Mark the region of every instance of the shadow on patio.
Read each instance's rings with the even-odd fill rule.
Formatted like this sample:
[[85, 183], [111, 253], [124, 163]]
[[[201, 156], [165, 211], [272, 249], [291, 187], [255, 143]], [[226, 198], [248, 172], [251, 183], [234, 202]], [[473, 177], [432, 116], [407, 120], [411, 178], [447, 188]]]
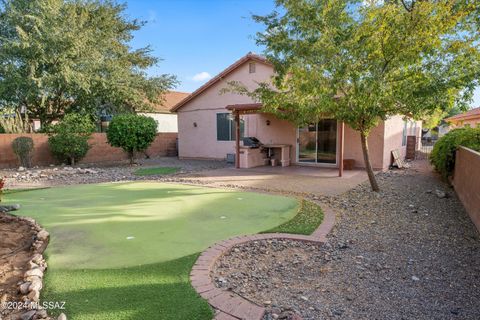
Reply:
[[216, 187], [231, 186], [256, 189], [286, 193], [324, 195], [331, 196], [340, 194], [345, 192], [368, 179], [364, 170], [345, 170], [342, 178], [338, 177], [338, 168], [330, 168], [308, 167], [303, 166], [275, 167], [264, 166], [255, 168], [245, 169], [225, 168], [206, 171], [189, 176], [186, 180], [194, 180], [200, 183]]

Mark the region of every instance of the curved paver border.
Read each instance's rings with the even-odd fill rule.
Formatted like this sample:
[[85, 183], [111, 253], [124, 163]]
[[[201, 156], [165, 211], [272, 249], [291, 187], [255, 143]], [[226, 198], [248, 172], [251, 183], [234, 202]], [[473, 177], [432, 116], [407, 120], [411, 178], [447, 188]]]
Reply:
[[335, 214], [331, 208], [322, 205], [324, 215], [324, 219], [318, 228], [310, 235], [302, 235], [282, 233], [273, 233], [239, 236], [235, 237], [216, 243], [208, 248], [201, 254], [192, 268], [190, 276], [191, 283], [194, 288], [212, 307], [218, 311], [215, 317], [216, 320], [236, 320], [240, 319], [251, 320], [261, 320], [265, 313], [266, 309], [232, 292], [223, 290], [216, 287], [211, 279], [210, 274], [215, 263], [221, 256], [229, 251], [234, 246], [251, 241], [274, 239], [283, 239], [310, 242], [321, 243], [326, 242], [326, 237], [333, 227], [335, 222]]

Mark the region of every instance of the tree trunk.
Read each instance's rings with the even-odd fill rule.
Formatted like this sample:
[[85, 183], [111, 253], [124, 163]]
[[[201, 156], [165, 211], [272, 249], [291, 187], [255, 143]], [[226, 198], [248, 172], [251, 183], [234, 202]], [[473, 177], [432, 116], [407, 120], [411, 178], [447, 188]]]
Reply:
[[379, 187], [374, 174], [370, 160], [369, 153], [367, 137], [369, 136], [363, 132], [360, 133], [361, 137], [361, 142], [364, 159], [365, 166], [371, 186], [372, 190], [376, 192], [380, 191], [379, 190]]
[[135, 152], [133, 151], [129, 151], [130, 166], [131, 165], [135, 164], [134, 163], [134, 158]]

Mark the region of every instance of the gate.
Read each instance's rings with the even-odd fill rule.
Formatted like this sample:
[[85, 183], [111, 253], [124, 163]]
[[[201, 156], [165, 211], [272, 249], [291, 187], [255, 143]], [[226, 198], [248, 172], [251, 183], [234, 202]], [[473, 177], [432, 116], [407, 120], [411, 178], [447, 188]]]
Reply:
[[421, 138], [423, 139], [418, 139], [419, 147], [417, 147], [417, 151], [416, 154], [415, 159], [422, 160], [429, 159], [434, 146], [437, 140], [436, 139], [428, 138]]

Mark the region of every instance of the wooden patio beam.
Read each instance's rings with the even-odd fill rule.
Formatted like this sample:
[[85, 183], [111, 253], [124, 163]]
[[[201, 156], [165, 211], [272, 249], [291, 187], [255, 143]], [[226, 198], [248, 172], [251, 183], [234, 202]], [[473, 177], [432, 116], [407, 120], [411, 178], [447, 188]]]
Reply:
[[236, 143], [235, 162], [235, 166], [238, 170], [240, 167], [240, 115], [238, 110], [235, 110], [234, 113], [236, 129], [236, 135], [235, 139]]
[[343, 166], [344, 158], [344, 121], [340, 122], [339, 147], [340, 151], [339, 149], [339, 177], [341, 177], [343, 176], [344, 164]]

